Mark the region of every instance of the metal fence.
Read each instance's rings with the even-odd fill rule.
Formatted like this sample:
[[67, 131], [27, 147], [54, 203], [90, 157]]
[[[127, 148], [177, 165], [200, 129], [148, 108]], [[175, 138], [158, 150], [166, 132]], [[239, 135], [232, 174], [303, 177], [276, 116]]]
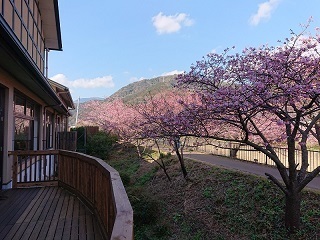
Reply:
[[[254, 149], [253, 147], [247, 145], [243, 145], [239, 146], [239, 144], [230, 142], [218, 141], [207, 141], [202, 145], [198, 144], [200, 143], [195, 144], [195, 142], [191, 140], [188, 143], [185, 148], [185, 150], [190, 151], [196, 151], [208, 153], [223, 156], [236, 158], [247, 161], [274, 166], [276, 165], [272, 160], [263, 153]], [[309, 166], [307, 170], [310, 172], [320, 165], [320, 151], [309, 150], [308, 153]], [[284, 166], [288, 167], [288, 160], [287, 162], [288, 153], [286, 148], [274, 148], [275, 151], [280, 160], [284, 165]], [[295, 153], [296, 164], [300, 164], [298, 165], [301, 166], [301, 151], [296, 148]]]

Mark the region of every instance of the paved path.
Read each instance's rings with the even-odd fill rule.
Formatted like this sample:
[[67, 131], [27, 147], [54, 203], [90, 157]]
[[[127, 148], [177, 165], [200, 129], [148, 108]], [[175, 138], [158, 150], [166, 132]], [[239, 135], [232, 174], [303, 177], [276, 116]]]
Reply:
[[[193, 154], [186, 153], [184, 156], [188, 158], [218, 166], [220, 166], [231, 169], [239, 170], [239, 171], [260, 176], [266, 177], [264, 173], [268, 173], [272, 175], [278, 179], [281, 180], [280, 174], [279, 174], [278, 170], [274, 167], [269, 166], [260, 164], [233, 159], [225, 157], [206, 154], [197, 154], [191, 153]], [[308, 188], [316, 190], [320, 190], [320, 176], [319, 176], [315, 178], [307, 185], [307, 189]]]

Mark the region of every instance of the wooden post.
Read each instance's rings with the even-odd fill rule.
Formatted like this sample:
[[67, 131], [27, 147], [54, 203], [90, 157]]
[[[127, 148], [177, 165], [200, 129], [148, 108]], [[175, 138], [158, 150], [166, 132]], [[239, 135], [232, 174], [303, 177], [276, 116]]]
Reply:
[[12, 171], [13, 169], [12, 176], [12, 184], [13, 188], [16, 188], [17, 186], [17, 181], [18, 167], [18, 163], [17, 158], [18, 158], [16, 154], [13, 154], [13, 167]]

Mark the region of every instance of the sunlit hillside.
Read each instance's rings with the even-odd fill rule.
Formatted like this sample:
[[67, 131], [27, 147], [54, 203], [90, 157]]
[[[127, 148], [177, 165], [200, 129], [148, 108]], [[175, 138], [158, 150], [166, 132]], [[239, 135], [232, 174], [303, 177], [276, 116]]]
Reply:
[[[131, 83], [117, 91], [109, 97], [105, 99], [99, 99], [94, 97], [85, 99], [80, 99], [80, 102], [78, 110], [78, 120], [84, 117], [86, 113], [84, 106], [90, 101], [109, 101], [117, 99], [122, 99], [126, 103], [133, 103], [133, 104], [142, 100], [149, 95], [154, 95], [162, 91], [173, 88], [175, 83], [175, 79], [176, 75], [172, 75], [168, 76], [162, 76], [150, 79], [146, 79], [139, 81]], [[69, 121], [71, 126], [75, 126], [76, 118], [76, 110], [71, 111], [72, 116], [71, 116]], [[75, 100], [75, 105], [77, 108], [78, 101], [79, 100]]]

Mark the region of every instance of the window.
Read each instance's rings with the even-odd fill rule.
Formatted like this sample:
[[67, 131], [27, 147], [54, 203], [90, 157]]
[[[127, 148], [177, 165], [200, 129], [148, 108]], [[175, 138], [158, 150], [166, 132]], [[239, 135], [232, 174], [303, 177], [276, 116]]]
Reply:
[[15, 92], [14, 101], [14, 127], [15, 125], [14, 132], [14, 150], [37, 150], [39, 145], [38, 141], [39, 123], [39, 106], [34, 103], [34, 102], [23, 95]]
[[32, 120], [16, 117], [15, 120], [15, 128], [14, 149], [17, 150], [31, 150], [33, 149], [32, 136], [33, 128], [33, 124]]

